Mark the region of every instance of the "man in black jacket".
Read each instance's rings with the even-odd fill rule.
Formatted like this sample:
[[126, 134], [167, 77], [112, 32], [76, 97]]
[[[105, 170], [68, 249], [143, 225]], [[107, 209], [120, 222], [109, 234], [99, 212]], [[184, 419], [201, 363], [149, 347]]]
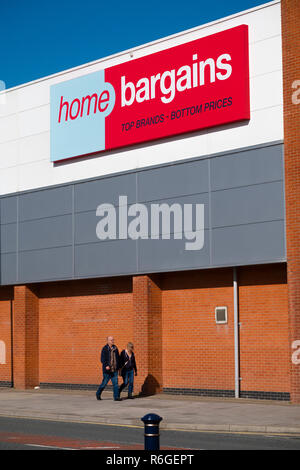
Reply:
[[114, 344], [114, 340], [113, 336], [107, 336], [107, 343], [102, 349], [101, 355], [101, 359], [103, 370], [103, 379], [96, 393], [97, 400], [101, 400], [101, 395], [109, 380], [111, 380], [113, 387], [113, 393], [115, 401], [120, 401], [118, 386], [118, 372], [120, 361], [118, 348]]

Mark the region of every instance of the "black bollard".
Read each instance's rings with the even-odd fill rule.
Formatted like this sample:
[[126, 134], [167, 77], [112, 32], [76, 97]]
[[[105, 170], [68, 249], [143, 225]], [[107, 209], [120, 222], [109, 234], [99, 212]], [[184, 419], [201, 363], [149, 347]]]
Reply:
[[145, 429], [144, 434], [144, 450], [148, 450], [153, 451], [160, 449], [159, 434], [159, 423], [163, 418], [153, 413], [149, 413], [140, 419], [144, 422]]

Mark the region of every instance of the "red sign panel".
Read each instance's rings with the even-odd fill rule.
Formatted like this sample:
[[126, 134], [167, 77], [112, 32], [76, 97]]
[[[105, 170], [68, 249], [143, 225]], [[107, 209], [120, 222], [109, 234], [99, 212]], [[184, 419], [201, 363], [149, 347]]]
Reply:
[[[77, 155], [75, 147], [80, 147], [79, 154], [111, 149], [243, 120], [250, 120], [249, 86], [248, 26], [240, 26], [177, 46], [100, 71], [99, 79], [96, 73], [73, 80], [58, 85], [53, 90], [51, 108], [52, 135], [53, 161]], [[69, 132], [67, 141], [73, 141], [75, 146], [71, 153], [65, 154], [65, 132]], [[76, 136], [80, 137], [80, 142], [75, 145]], [[88, 135], [86, 145], [83, 135]], [[84, 126], [81, 133], [80, 122]]]
[[135, 60], [105, 70], [105, 80], [113, 85], [116, 93], [116, 102], [113, 110], [106, 119], [105, 130], [106, 149], [137, 143], [241, 120], [250, 119], [248, 49], [248, 26], [243, 25]]

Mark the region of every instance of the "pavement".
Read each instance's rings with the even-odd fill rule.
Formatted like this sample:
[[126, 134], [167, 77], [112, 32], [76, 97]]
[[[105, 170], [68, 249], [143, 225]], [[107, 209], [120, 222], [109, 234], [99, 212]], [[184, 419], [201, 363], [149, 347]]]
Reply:
[[43, 389], [30, 389], [23, 391], [10, 388], [0, 388], [0, 416], [24, 418], [113, 425], [144, 427], [141, 418], [148, 413], [155, 413], [163, 418], [160, 425], [160, 429], [199, 431], [268, 433], [300, 435], [300, 406], [287, 402], [226, 398], [213, 398], [160, 394], [147, 397], [137, 397], [133, 400], [127, 400], [125, 391], [120, 402], [113, 401], [112, 392], [107, 390], [103, 392], [101, 401], [97, 401], [93, 391], [86, 391]]

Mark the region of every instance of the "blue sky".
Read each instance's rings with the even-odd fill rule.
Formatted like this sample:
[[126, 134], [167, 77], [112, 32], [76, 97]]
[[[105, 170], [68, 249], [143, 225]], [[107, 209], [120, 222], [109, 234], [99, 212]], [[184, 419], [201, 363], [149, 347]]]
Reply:
[[113, 0], [105, 2], [101, 0], [0, 0], [0, 38], [1, 42], [0, 53], [0, 80], [4, 81], [8, 88], [88, 62], [164, 37], [267, 2], [259, 0], [204, 0], [151, 0], [150, 2]]

